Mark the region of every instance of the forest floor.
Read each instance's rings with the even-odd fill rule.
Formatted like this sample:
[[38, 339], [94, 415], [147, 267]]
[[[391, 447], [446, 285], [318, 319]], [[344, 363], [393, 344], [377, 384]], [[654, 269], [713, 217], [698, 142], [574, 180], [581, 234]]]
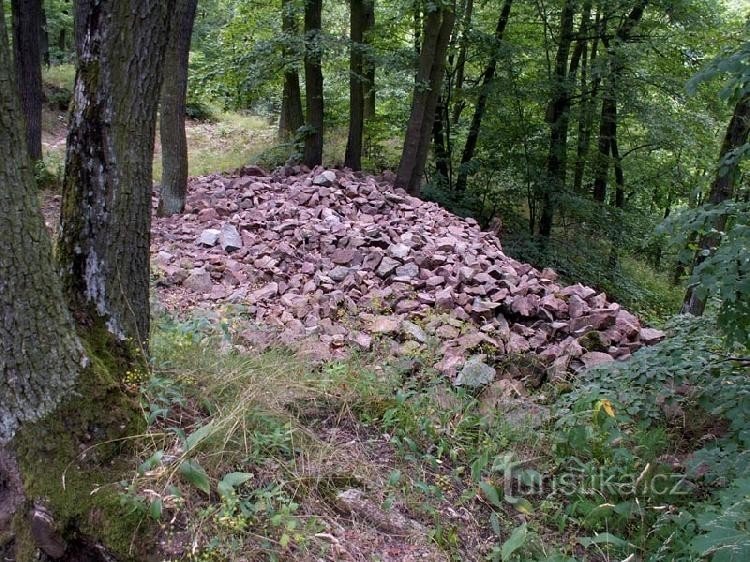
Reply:
[[[273, 560], [331, 561], [634, 560], [673, 548], [683, 552], [699, 530], [676, 522], [686, 508], [710, 494], [711, 459], [702, 452], [705, 445], [725, 438], [728, 424], [696, 406], [692, 389], [707, 384], [686, 374], [678, 383], [671, 375], [678, 356], [715, 344], [710, 329], [673, 325], [671, 339], [633, 352], [629, 359], [559, 378], [540, 376], [537, 362], [521, 354], [510, 354], [492, 385], [461, 388], [435, 366], [439, 358], [430, 346], [415, 347], [401, 334], [379, 334], [366, 346], [326, 341], [336, 353], [312, 354], [277, 339], [247, 338], [248, 310], [227, 301], [226, 296], [196, 298], [180, 288], [185, 280], [166, 284], [165, 262], [192, 271], [202, 259], [211, 266], [209, 284], [234, 286], [226, 266], [207, 256], [179, 255], [169, 229], [195, 245], [196, 229], [156, 222], [158, 244], [152, 248], [155, 267], [150, 369], [125, 374], [125, 389], [139, 398], [149, 428], [133, 442], [131, 471], [119, 483], [123, 509], [142, 515], [139, 535], [132, 538], [130, 556], [138, 560], [246, 561]], [[213, 123], [188, 123], [192, 176], [236, 168], [253, 161], [273, 145], [273, 127], [255, 117], [223, 116]], [[44, 140], [49, 168], [63, 165], [65, 123], [62, 111], [46, 111]], [[42, 198], [48, 223], [54, 232], [60, 196], [48, 193]], [[514, 333], [533, 340], [539, 325], [530, 321]], [[511, 401], [522, 414], [510, 415], [497, 405]], [[665, 478], [673, 484], [668, 493], [651, 485]], [[712, 366], [711, 381], [721, 379], [719, 367]]]

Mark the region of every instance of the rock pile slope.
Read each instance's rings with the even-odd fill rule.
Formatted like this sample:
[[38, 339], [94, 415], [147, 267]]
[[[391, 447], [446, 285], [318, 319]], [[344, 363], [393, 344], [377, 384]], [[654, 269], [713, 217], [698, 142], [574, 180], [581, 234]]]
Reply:
[[246, 168], [235, 178], [217, 175], [192, 179], [185, 215], [155, 220], [152, 247], [161, 300], [168, 306], [242, 304], [258, 324], [276, 328], [275, 337], [286, 343], [313, 339], [323, 357], [350, 343], [368, 349], [377, 335], [386, 334], [401, 342], [403, 352], [418, 352], [422, 346], [433, 346], [440, 359], [436, 367], [454, 378], [471, 356], [479, 352], [496, 354], [536, 354], [553, 374], [627, 357], [638, 348], [662, 339], [662, 332], [642, 326], [636, 317], [593, 289], [582, 285], [562, 286], [553, 270], [540, 270], [506, 257], [496, 236], [481, 230], [475, 221], [457, 217], [433, 203], [424, 202], [394, 188], [388, 181], [348, 171], [283, 169], [269, 176], [257, 168]]

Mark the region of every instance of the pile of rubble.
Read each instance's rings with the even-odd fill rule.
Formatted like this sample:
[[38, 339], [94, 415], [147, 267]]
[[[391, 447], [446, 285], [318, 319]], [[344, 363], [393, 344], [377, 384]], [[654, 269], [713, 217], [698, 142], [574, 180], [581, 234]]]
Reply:
[[[482, 231], [474, 220], [459, 218], [436, 205], [411, 197], [385, 179], [338, 170], [284, 168], [269, 176], [253, 166], [235, 177], [214, 175], [191, 180], [186, 214], [154, 221], [152, 247], [161, 300], [168, 306], [217, 306], [227, 303], [243, 304], [258, 324], [273, 327], [282, 343], [314, 340], [324, 353], [333, 353], [350, 343], [369, 350], [374, 336], [389, 335], [404, 353], [418, 353], [422, 345], [437, 349], [440, 359], [436, 367], [449, 376], [462, 378], [469, 365], [473, 381], [486, 365], [474, 354], [536, 354], [553, 375], [627, 357], [635, 350], [665, 337], [660, 331], [641, 326], [636, 317], [591, 288], [581, 285], [561, 286], [553, 270], [540, 270], [506, 257], [496, 236]], [[253, 341], [252, 329], [246, 339]]]

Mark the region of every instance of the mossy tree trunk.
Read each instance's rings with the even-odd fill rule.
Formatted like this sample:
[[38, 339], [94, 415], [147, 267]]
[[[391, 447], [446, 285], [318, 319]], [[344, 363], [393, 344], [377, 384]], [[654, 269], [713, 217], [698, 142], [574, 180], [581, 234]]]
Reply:
[[160, 104], [160, 133], [162, 156], [162, 179], [159, 203], [157, 212], [159, 216], [168, 216], [184, 212], [188, 174], [188, 151], [185, 127], [186, 98], [187, 92], [189, 51], [197, 4], [197, 0], [180, 0], [176, 3], [170, 26], [164, 65]]
[[414, 196], [420, 193], [422, 179], [432, 136], [436, 109], [442, 86], [447, 49], [455, 20], [455, 1], [443, 6], [431, 5], [431, 11], [424, 16], [423, 39], [419, 53], [419, 59], [412, 100], [410, 116], [406, 132], [403, 149], [396, 177], [395, 185], [405, 189]]
[[13, 47], [15, 63], [16, 80], [25, 124], [25, 143], [30, 158], [34, 161], [42, 159], [41, 126], [42, 108], [41, 41], [43, 32], [42, 17], [42, 0], [11, 0], [12, 9]]
[[283, 49], [284, 69], [284, 77], [282, 97], [282, 104], [279, 123], [279, 138], [286, 139], [293, 137], [304, 123], [298, 67], [298, 52], [291, 46], [296, 43], [298, 31], [297, 16], [293, 0], [282, 0], [282, 31], [284, 35], [285, 45]]
[[305, 65], [306, 109], [306, 125], [307, 129], [305, 137], [303, 163], [311, 168], [322, 163], [323, 148], [324, 104], [323, 89], [321, 29], [322, 13], [322, 0], [305, 0], [304, 22], [305, 40]]
[[52, 248], [39, 207], [30, 161], [25, 150], [21, 111], [17, 97], [4, 21], [0, 19], [0, 130], [0, 220], [3, 232], [0, 242], [0, 445], [9, 441], [21, 423], [37, 419], [54, 409], [66, 391], [71, 388], [83, 363], [83, 352], [74, 331], [73, 320], [65, 304], [52, 262]]
[[103, 326], [118, 340], [136, 348], [147, 340], [149, 332], [149, 258], [152, 180], [152, 163], [156, 119], [169, 19], [175, 0], [155, 2], [148, 0], [88, 0], [77, 3], [76, 19], [77, 63], [73, 113], [68, 134], [59, 247], [60, 267], [64, 290], [72, 308], [83, 315], [82, 321]]

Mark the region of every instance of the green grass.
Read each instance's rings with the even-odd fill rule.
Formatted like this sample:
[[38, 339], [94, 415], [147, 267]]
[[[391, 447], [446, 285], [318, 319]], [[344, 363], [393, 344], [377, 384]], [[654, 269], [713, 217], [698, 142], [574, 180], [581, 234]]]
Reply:
[[[214, 120], [205, 122], [187, 121], [186, 128], [188, 146], [189, 176], [196, 176], [227, 171], [262, 160], [263, 155], [278, 144], [275, 127], [266, 120], [256, 116], [233, 113], [217, 113]], [[154, 180], [160, 181], [162, 172], [161, 161], [161, 149], [157, 134], [157, 140], [154, 161]]]
[[48, 67], [44, 67], [42, 71], [42, 76], [43, 82], [51, 85], [57, 88], [71, 90], [73, 89], [75, 77], [75, 65], [71, 64], [64, 64], [60, 65], [53, 65]]

